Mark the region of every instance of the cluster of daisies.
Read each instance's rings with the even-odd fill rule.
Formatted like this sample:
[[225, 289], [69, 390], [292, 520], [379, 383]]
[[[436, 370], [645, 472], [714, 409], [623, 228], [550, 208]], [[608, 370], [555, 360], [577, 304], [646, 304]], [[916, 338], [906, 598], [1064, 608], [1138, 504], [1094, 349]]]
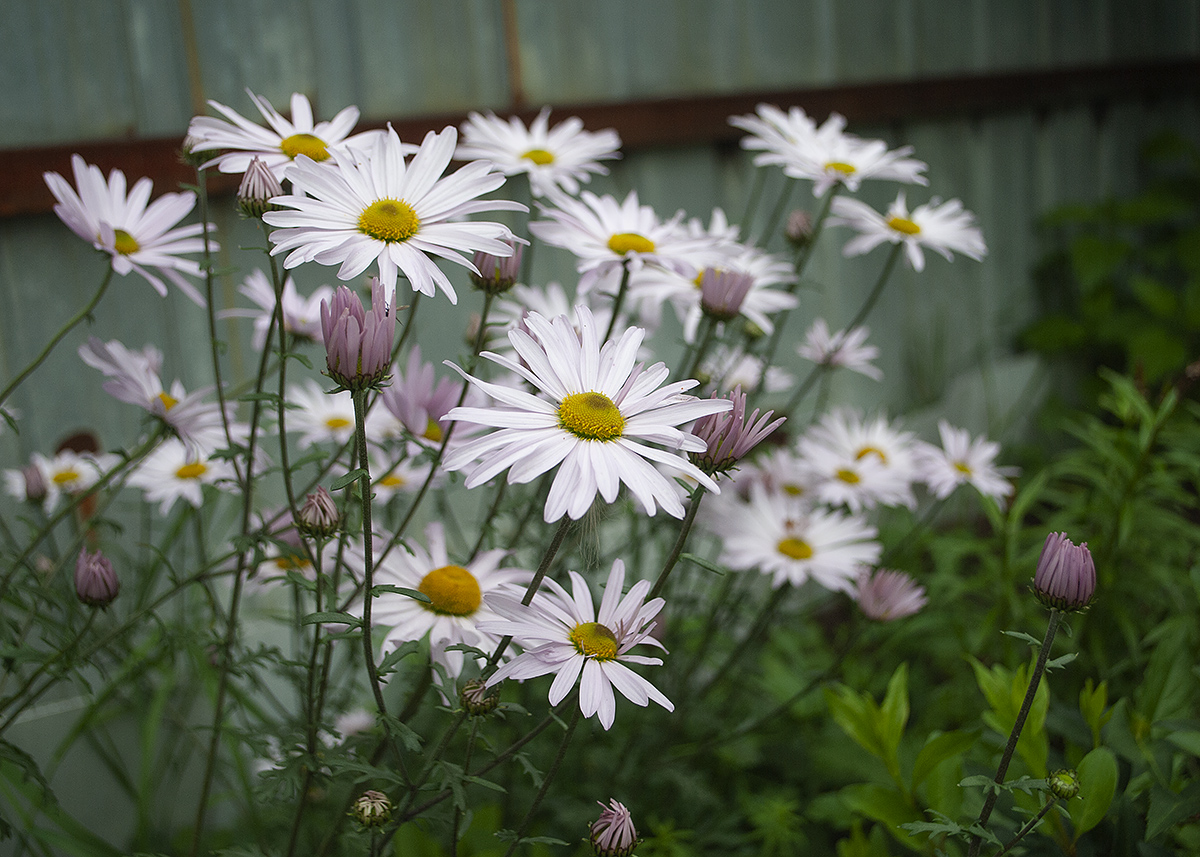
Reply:
[[[266, 417], [259, 433], [325, 456], [346, 456], [356, 429], [355, 392], [374, 389], [365, 424], [374, 501], [442, 485], [457, 472], [468, 490], [498, 480], [523, 485], [545, 477], [544, 521], [579, 520], [597, 503], [613, 504], [624, 493], [641, 512], [681, 518], [703, 491], [714, 495], [698, 524], [722, 539], [720, 561], [731, 569], [768, 573], [775, 587], [806, 583], [851, 593], [873, 618], [893, 619], [921, 608], [924, 591], [906, 574], [874, 568], [882, 553], [870, 515], [878, 506], [916, 506], [919, 492], [943, 499], [964, 483], [997, 500], [1011, 492], [994, 445], [943, 423], [940, 447], [920, 441], [883, 418], [832, 410], [787, 445], [756, 456], [753, 448], [783, 421], [745, 412], [747, 396], [793, 394], [799, 379], [773, 364], [765, 344], [786, 313], [798, 307], [796, 262], [749, 242], [718, 208], [705, 219], [660, 215], [633, 191], [621, 199], [581, 189], [620, 153], [616, 132], [587, 133], [576, 118], [551, 127], [547, 109], [528, 125], [474, 113], [462, 127], [429, 133], [419, 145], [402, 141], [392, 127], [353, 134], [359, 111], [347, 107], [328, 122], [316, 122], [307, 98], [294, 94], [288, 118], [251, 93], [264, 125], [212, 101], [217, 114], [193, 119], [185, 148], [201, 167], [244, 176], [238, 202], [268, 225], [272, 251], [288, 270], [309, 262], [332, 267], [342, 282], [373, 276], [372, 308], [365, 313], [345, 287], [302, 294], [289, 276], [277, 292], [265, 272], [252, 272], [239, 288], [252, 307], [223, 308], [220, 316], [252, 318], [254, 347], [265, 350], [277, 317], [282, 347], [326, 346], [332, 385], [314, 374], [288, 386], [286, 417]], [[636, 647], [665, 648], [652, 634], [663, 603], [644, 578], [627, 584], [623, 561], [613, 563], [597, 610], [588, 581], [571, 571], [571, 592], [549, 577], [532, 591], [533, 572], [510, 566], [501, 549], [452, 560], [444, 529], [437, 522], [401, 550], [385, 534], [349, 543], [342, 559], [357, 582], [370, 554], [377, 565], [372, 623], [384, 627], [383, 653], [411, 640], [427, 640], [440, 676], [453, 682], [491, 653], [487, 685], [554, 674], [549, 701], [558, 705], [578, 686], [580, 710], [609, 728], [615, 716], [614, 689], [638, 705], [672, 703], [629, 665], [657, 665], [661, 659], [631, 652]], [[926, 166], [904, 149], [850, 135], [836, 114], [819, 126], [799, 109], [784, 112], [764, 104], [753, 116], [732, 117], [756, 163], [811, 182], [814, 196], [834, 195], [827, 225], [849, 228], [848, 257], [890, 243], [919, 272], [929, 251], [980, 259], [987, 251], [974, 219], [957, 200], [908, 206], [903, 190], [882, 214], [850, 196], [868, 179], [924, 186]], [[178, 498], [197, 507], [222, 488], [236, 491], [250, 468], [263, 469], [268, 452], [248, 463], [223, 451], [244, 446], [251, 429], [211, 388], [192, 392], [162, 383], [162, 353], [93, 338], [78, 351], [84, 362], [103, 373], [111, 395], [146, 411], [165, 437], [136, 465], [128, 481], [168, 515]], [[205, 273], [192, 255], [217, 249], [210, 224], [178, 225], [196, 203], [192, 192], [166, 194], [151, 203], [148, 179], [128, 188], [120, 170], [108, 175], [74, 157], [74, 186], [55, 173], [45, 176], [64, 223], [110, 259], [112, 274], [138, 273], [165, 295], [164, 277], [199, 304], [206, 299], [191, 281]], [[476, 367], [445, 372], [425, 361], [416, 343], [389, 368], [401, 277], [415, 294], [459, 299], [441, 261], [460, 266], [498, 301], [479, 340], [487, 344]], [[102, 455], [61, 454], [6, 473], [9, 493], [54, 508], [62, 496], [89, 489], [118, 463]], [[835, 330], [817, 318], [795, 351], [821, 372], [844, 369], [882, 378], [866, 327]], [[533, 240], [573, 254], [579, 279], [573, 286], [519, 283], [522, 251]], [[668, 304], [682, 327], [688, 363], [675, 379], [650, 344]], [[527, 208], [490, 194], [523, 176], [532, 202], [528, 238], [480, 215]]]

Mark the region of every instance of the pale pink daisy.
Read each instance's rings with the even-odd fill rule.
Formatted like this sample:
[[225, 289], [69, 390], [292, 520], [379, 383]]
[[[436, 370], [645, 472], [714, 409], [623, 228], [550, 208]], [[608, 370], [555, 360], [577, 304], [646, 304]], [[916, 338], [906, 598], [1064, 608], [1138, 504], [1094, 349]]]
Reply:
[[858, 578], [853, 595], [863, 613], [873, 620], [888, 622], [920, 612], [927, 602], [925, 591], [911, 576], [903, 572], [889, 569], [878, 569], [873, 573], [865, 567]]
[[918, 450], [919, 459], [918, 468], [922, 479], [939, 500], [948, 497], [960, 484], [969, 483], [982, 494], [999, 502], [1013, 493], [1014, 487], [1009, 478], [1017, 473], [1015, 468], [995, 466], [994, 462], [1000, 452], [1000, 445], [983, 437], [973, 439], [967, 430], [953, 427], [946, 420], [940, 420], [938, 426], [942, 447], [922, 443]]
[[831, 334], [825, 318], [817, 318], [806, 333], [805, 341], [796, 348], [800, 356], [817, 364], [837, 368], [846, 368], [880, 381], [883, 375], [880, 369], [871, 363], [880, 353], [876, 346], [865, 344], [869, 333], [869, 328], [861, 326]]
[[420, 347], [415, 345], [410, 352], [403, 371], [393, 371], [391, 383], [381, 392], [381, 403], [389, 414], [403, 426], [418, 443], [437, 445], [441, 442], [451, 422], [445, 418], [457, 402], [461, 387], [448, 377], [442, 377], [435, 382], [435, 369], [433, 364], [423, 361]]
[[975, 225], [975, 218], [957, 199], [944, 202], [937, 198], [908, 211], [904, 192], [900, 192], [885, 215], [881, 215], [868, 205], [856, 199], [838, 197], [833, 200], [829, 225], [849, 226], [860, 233], [845, 244], [843, 254], [848, 257], [865, 254], [884, 243], [902, 245], [907, 259], [914, 270], [922, 272], [925, 262], [922, 247], [927, 247], [949, 260], [954, 259], [951, 250], [979, 261], [988, 253], [981, 232]]
[[[287, 276], [284, 282], [280, 301], [284, 329], [287, 334], [307, 341], [322, 342], [320, 307], [322, 302], [331, 300], [334, 290], [328, 285], [318, 286], [308, 298], [300, 294], [293, 277]], [[228, 309], [218, 314], [222, 317], [245, 317], [254, 319], [254, 347], [260, 350], [264, 347], [267, 331], [276, 306], [275, 288], [262, 270], [256, 270], [245, 278], [237, 290], [257, 305], [260, 309]]]

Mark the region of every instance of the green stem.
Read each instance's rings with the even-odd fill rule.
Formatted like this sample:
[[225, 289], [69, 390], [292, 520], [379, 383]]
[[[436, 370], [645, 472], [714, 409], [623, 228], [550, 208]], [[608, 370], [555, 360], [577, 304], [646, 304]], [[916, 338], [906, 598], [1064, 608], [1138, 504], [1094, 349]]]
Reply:
[[777, 202], [771, 214], [761, 238], [761, 244], [764, 248], [768, 246], [776, 230], [793, 193], [797, 180], [789, 176], [786, 179]]
[[356, 423], [356, 430], [359, 465], [363, 472], [359, 478], [362, 500], [362, 520], [364, 544], [364, 566], [362, 636], [364, 656], [371, 689], [380, 715], [386, 716], [387, 712], [375, 661], [372, 637], [372, 625], [371, 614], [373, 598], [373, 555], [371, 513], [371, 495], [365, 418], [366, 402], [366, 390], [354, 390], [353, 395]]
[[740, 642], [717, 671], [701, 689], [698, 694], [698, 698], [705, 696], [729, 671], [738, 662], [745, 652], [759, 637], [766, 629], [774, 613], [791, 587], [787, 582], [773, 590], [772, 594], [758, 615], [750, 631]]
[[13, 379], [8, 383], [0, 394], [0, 406], [19, 385], [40, 366], [63, 338], [85, 318], [89, 316], [104, 295], [111, 281], [114, 272], [110, 264], [99, 287], [89, 302], [56, 333], [33, 361], [29, 364]]
[[716, 322], [712, 317], [705, 315], [704, 320], [704, 329], [690, 362], [688, 370], [679, 376], [686, 379], [696, 378], [696, 374], [711, 344], [716, 328]]
[[646, 601], [652, 600], [660, 594], [684, 547], [692, 526], [705, 491], [704, 486], [698, 485], [692, 492], [690, 503], [676, 540], [661, 572], [646, 597]]
[[1041, 809], [1036, 816], [1030, 819], [1018, 832], [994, 857], [1002, 857], [1007, 853], [1039, 823], [1057, 802], [1058, 798], [1052, 795], [1049, 800]]
[[851, 330], [861, 325], [870, 313], [887, 283], [893, 270], [903, 251], [903, 243], [897, 243], [893, 247], [873, 288], [855, 316], [846, 326], [845, 330]]
[[740, 223], [738, 235], [739, 240], [748, 233], [757, 209], [758, 202], [764, 189], [767, 171], [763, 168], [756, 167], [754, 171], [755, 174]]
[[613, 302], [612, 313], [604, 337], [601, 341], [601, 344], [608, 341], [612, 335], [627, 292], [630, 278], [630, 270], [628, 261], [627, 260], [622, 263], [622, 275], [619, 287]]
[[500, 480], [493, 501], [485, 518], [480, 527], [480, 534], [470, 554], [470, 560], [473, 561], [480, 551], [486, 538], [489, 528], [497, 513], [508, 484], [506, 480]]
[[[1047, 631], [1043, 643], [1039, 649], [1037, 658], [1022, 705], [1018, 713], [1001, 758], [994, 781], [997, 786], [1003, 785], [1006, 772], [1014, 754], [1019, 737], [1033, 703], [1057, 628], [1061, 620], [1062, 613], [1055, 609], [1051, 609]], [[998, 798], [999, 789], [990, 789], [977, 821], [977, 826], [985, 828]], [[977, 835], [972, 838], [969, 851], [969, 857], [977, 857], [983, 840]]]
[[[97, 608], [90, 608], [87, 620], [77, 634], [64, 646], [52, 656], [42, 663], [28, 677], [21, 687], [11, 696], [0, 703], [0, 711], [4, 710], [28, 691], [40, 676], [46, 672], [56, 663], [74, 649], [90, 628], [96, 616]], [[0, 734], [4, 733], [22, 711], [36, 698], [32, 697], [18, 708], [0, 726]]]
[[535, 814], [545, 797], [557, 773], [579, 720], [581, 709], [576, 706], [559, 748], [550, 768], [544, 776], [542, 784], [523, 820], [517, 829], [515, 837], [505, 853], [505, 857], [510, 857], [514, 852], [527, 832]]

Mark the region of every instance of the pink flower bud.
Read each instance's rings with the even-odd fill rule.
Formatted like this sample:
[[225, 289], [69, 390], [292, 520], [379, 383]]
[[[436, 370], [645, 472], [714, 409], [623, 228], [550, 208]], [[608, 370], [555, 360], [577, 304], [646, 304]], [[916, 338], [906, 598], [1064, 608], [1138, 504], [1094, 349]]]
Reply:
[[603, 803], [599, 803], [603, 810], [598, 820], [590, 825], [590, 839], [596, 857], [629, 857], [638, 843], [638, 837], [629, 810], [614, 798], [607, 807]]
[[319, 486], [315, 494], [308, 494], [305, 502], [297, 513], [295, 521], [297, 528], [305, 534], [315, 538], [328, 538], [336, 534], [340, 526], [340, 516], [333, 498], [323, 486]]
[[80, 601], [88, 605], [98, 607], [106, 607], [118, 596], [120, 585], [110, 561], [99, 552], [91, 553], [85, 548], [78, 557], [74, 579], [77, 595]]
[[1062, 533], [1051, 533], [1047, 537], [1040, 555], [1033, 583], [1035, 594], [1040, 602], [1047, 607], [1067, 612], [1083, 611], [1092, 600], [1096, 585], [1096, 575], [1094, 563], [1086, 542], [1076, 546]]
[[322, 301], [321, 310], [322, 329], [327, 355], [327, 373], [345, 389], [359, 390], [378, 385], [388, 376], [395, 330], [395, 316], [390, 311], [384, 297], [383, 288], [378, 278], [371, 278], [371, 309], [366, 311], [357, 297], [344, 285], [339, 287], [331, 302]]

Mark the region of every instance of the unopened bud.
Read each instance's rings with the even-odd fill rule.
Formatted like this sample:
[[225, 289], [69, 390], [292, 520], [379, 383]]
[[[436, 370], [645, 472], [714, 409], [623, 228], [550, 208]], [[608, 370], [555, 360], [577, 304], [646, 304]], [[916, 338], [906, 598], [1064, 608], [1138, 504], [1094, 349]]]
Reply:
[[1052, 773], [1048, 779], [1049, 789], [1055, 797], [1066, 800], [1073, 798], [1078, 794], [1080, 787], [1078, 773], [1072, 769], [1061, 769]]
[[804, 247], [811, 241], [813, 232], [813, 218], [809, 212], [801, 209], [790, 211], [785, 227], [785, 236], [787, 240], [798, 248]]
[[340, 516], [333, 498], [323, 486], [319, 486], [315, 494], [308, 494], [305, 502], [298, 511], [295, 520], [297, 528], [306, 535], [315, 538], [328, 538], [336, 534], [340, 527]]
[[25, 499], [32, 504], [40, 504], [45, 498], [48, 490], [44, 474], [36, 464], [30, 464], [21, 471], [25, 486]]
[[483, 679], [472, 679], [464, 683], [460, 693], [460, 701], [464, 709], [472, 716], [480, 716], [485, 715], [495, 710], [499, 703], [500, 697], [498, 688], [487, 688]]
[[513, 287], [520, 276], [523, 254], [523, 244], [509, 241], [514, 250], [510, 256], [496, 256], [479, 250], [474, 254], [473, 263], [479, 274], [471, 273], [471, 279], [475, 286], [486, 293], [494, 295], [504, 293]]
[[98, 551], [91, 553], [85, 548], [78, 557], [74, 579], [78, 599], [85, 604], [96, 607], [106, 607], [117, 597], [120, 587], [119, 581], [113, 569], [111, 562]]
[[381, 826], [390, 820], [392, 812], [392, 803], [385, 793], [375, 790], [366, 790], [354, 802], [350, 813], [358, 822], [366, 827], [374, 827]]
[[1067, 612], [1075, 612], [1085, 610], [1094, 595], [1096, 584], [1096, 575], [1094, 562], [1086, 543], [1076, 546], [1062, 533], [1051, 533], [1047, 537], [1040, 555], [1033, 583], [1035, 595], [1044, 606]]
[[590, 840], [596, 857], [630, 857], [638, 843], [638, 837], [629, 810], [614, 798], [607, 807], [601, 802], [602, 812], [598, 820], [590, 825]]
[[191, 135], [187, 135], [182, 142], [178, 155], [180, 162], [197, 169], [201, 168], [203, 164], [210, 160], [210, 151], [196, 151], [195, 146], [201, 141]]
[[730, 270], [719, 269], [708, 267], [702, 273], [699, 280], [701, 292], [701, 309], [708, 316], [718, 321], [730, 321], [738, 316], [743, 302], [754, 284], [754, 278], [751, 274]]
[[263, 212], [277, 210], [278, 206], [269, 202], [272, 198], [283, 195], [283, 189], [280, 182], [260, 158], [254, 156], [244, 174], [237, 195], [239, 210], [249, 218], [261, 218]]

